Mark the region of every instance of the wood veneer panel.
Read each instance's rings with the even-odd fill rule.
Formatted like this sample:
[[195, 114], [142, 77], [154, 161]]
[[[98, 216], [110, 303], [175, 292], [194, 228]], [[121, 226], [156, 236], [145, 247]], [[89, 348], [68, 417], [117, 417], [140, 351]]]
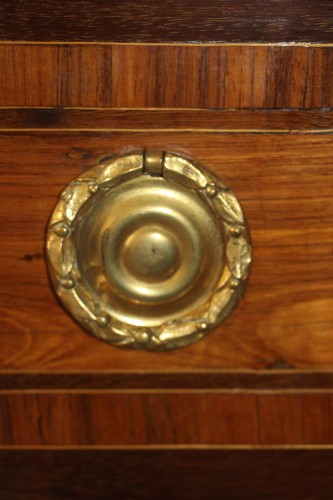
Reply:
[[333, 49], [328, 47], [283, 46], [257, 46], [253, 45], [223, 46], [89, 45], [32, 45], [0, 44], [0, 67], [4, 69], [0, 74], [0, 106], [93, 107], [109, 107], [142, 108], [150, 107], [185, 108], [328, 108], [333, 106], [332, 76], [333, 70]]
[[0, 106], [11, 106], [16, 102], [23, 106], [29, 105], [38, 106], [64, 106], [69, 104], [73, 106], [102, 106], [111, 102], [111, 77], [110, 73], [112, 48], [100, 46], [81, 46], [21, 45], [0, 45], [0, 66], [2, 70], [0, 74]]
[[124, 446], [159, 445], [307, 445], [333, 444], [332, 412], [333, 392], [303, 392], [292, 391], [283, 393], [255, 392], [175, 390], [165, 391], [80, 391], [0, 392], [0, 446], [53, 446], [120, 445]]
[[[232, 134], [114, 133], [37, 132], [33, 133], [4, 133], [0, 136], [1, 160], [1, 218], [0, 301], [1, 305], [0, 364], [2, 370], [44, 371], [107, 370], [195, 370], [214, 368], [264, 368], [278, 363], [307, 368], [333, 367], [333, 257], [332, 248], [333, 188], [331, 163], [332, 153], [332, 135], [326, 135]], [[67, 183], [105, 154], [130, 146], [163, 148], [191, 155], [220, 175], [239, 197], [248, 219], [254, 247], [254, 263], [245, 297], [232, 316], [204, 340], [192, 346], [164, 354], [126, 351], [113, 348], [83, 332], [59, 306], [49, 286], [43, 255], [45, 227], [60, 192]]]
[[288, 133], [317, 133], [333, 131], [333, 110], [266, 110], [262, 109], [242, 110], [211, 110], [142, 109], [130, 109], [48, 108], [0, 108], [0, 130], [34, 129], [45, 130], [64, 129], [110, 131], [124, 130], [133, 131], [151, 130], [184, 131], [232, 131], [265, 133], [269, 132]]
[[253, 395], [243, 394], [235, 395], [219, 394], [193, 394], [182, 391], [174, 393], [133, 393], [129, 392], [119, 393], [15, 393], [0, 394], [1, 421], [0, 426], [0, 445], [60, 445], [111, 445], [185, 444], [189, 443], [208, 444], [218, 443], [223, 444], [252, 444], [255, 439], [255, 401]]
[[111, 2], [107, 0], [73, 0], [69, 2], [59, 3], [48, 0], [41, 2], [25, 0], [14, 3], [9, 0], [2, 0], [0, 8], [0, 40], [85, 41], [139, 42], [272, 42], [333, 42], [333, 34], [331, 4], [329, 0], [310, 1], [306, 0], [282, 0], [271, 2], [264, 0], [253, 2], [246, 0], [213, 0], [208, 3], [203, 0], [178, 0], [176, 4], [173, 0], [151, 0]]
[[333, 50], [329, 48], [290, 47], [270, 46], [237, 46], [203, 47], [197, 46], [185, 47], [150, 47], [130, 45], [113, 47], [113, 89], [114, 107], [177, 107], [200, 108], [319, 108], [332, 106], [333, 95], [331, 82], [333, 54]]

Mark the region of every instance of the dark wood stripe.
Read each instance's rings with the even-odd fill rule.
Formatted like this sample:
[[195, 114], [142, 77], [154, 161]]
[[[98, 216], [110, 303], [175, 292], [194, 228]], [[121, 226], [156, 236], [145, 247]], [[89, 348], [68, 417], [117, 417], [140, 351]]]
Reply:
[[309, 390], [324, 389], [333, 390], [333, 372], [288, 370], [287, 366], [281, 365], [281, 371], [247, 371], [243, 372], [231, 371], [209, 371], [200, 373], [190, 372], [163, 373], [159, 372], [123, 372], [123, 371], [104, 373], [11, 373], [1, 372], [0, 377], [0, 390], [16, 390], [47, 389], [51, 390], [64, 389], [85, 389], [89, 390], [110, 389], [218, 389], [231, 390], [235, 389], [250, 390], [281, 390], [304, 389]]
[[61, 129], [67, 130], [76, 129], [92, 130], [99, 129], [117, 130], [121, 129], [136, 130], [146, 129], [157, 130], [217, 130], [253, 131], [304, 132], [310, 130], [333, 130], [333, 110], [201, 110], [174, 110], [100, 109], [33, 108], [0, 108], [0, 129]]
[[2, 498], [13, 500], [54, 500], [111, 499], [152, 500], [161, 499], [186, 500], [257, 499], [279, 500], [284, 499], [331, 499], [333, 488], [333, 450], [174, 450], [83, 450], [54, 450], [40, 451], [24, 450], [0, 451], [1, 489]]
[[330, 0], [293, 0], [266, 1], [230, 0], [178, 0], [175, 4], [174, 0], [151, 0], [111, 2], [107, 0], [71, 0], [71, 2], [54, 2], [50, 0], [37, 1], [23, 0], [16, 2], [9, 0], [2, 0], [0, 7], [0, 40], [57, 41], [69, 40], [75, 41], [150, 42], [244, 42], [313, 42], [328, 43], [333, 41], [332, 6]]

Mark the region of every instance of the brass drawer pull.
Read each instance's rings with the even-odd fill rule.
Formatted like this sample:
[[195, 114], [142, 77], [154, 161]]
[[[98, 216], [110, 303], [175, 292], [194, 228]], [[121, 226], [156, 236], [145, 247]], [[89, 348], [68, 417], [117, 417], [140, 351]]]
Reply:
[[76, 320], [89, 332], [113, 345], [154, 350], [161, 350], [180, 347], [198, 340], [230, 314], [241, 296], [251, 260], [251, 246], [242, 211], [234, 194], [210, 172], [190, 159], [171, 153], [143, 150], [105, 159], [69, 184], [64, 190], [52, 215], [47, 234], [47, 247], [49, 271], [57, 295]]

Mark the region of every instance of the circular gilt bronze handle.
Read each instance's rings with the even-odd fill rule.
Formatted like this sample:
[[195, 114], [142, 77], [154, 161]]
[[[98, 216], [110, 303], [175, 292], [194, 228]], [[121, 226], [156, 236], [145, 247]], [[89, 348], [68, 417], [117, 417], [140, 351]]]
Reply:
[[140, 150], [117, 156], [107, 157], [68, 185], [63, 192], [51, 218], [47, 236], [47, 250], [50, 275], [57, 294], [64, 305], [82, 326], [97, 337], [117, 346], [161, 350], [180, 347], [198, 340], [230, 314], [241, 296], [251, 260], [251, 246], [242, 211], [236, 197], [217, 177], [195, 162], [180, 155], [161, 151], [144, 151]]

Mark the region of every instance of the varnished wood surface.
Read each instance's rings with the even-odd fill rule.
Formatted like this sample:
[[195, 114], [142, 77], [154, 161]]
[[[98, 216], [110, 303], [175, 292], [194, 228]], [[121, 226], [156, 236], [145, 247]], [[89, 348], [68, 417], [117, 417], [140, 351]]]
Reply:
[[42, 451], [30, 450], [0, 451], [1, 488], [4, 500], [59, 500], [60, 498], [68, 500], [103, 500], [111, 498], [129, 500], [170, 500], [218, 500], [222, 499], [299, 500], [330, 499], [333, 488], [332, 468], [333, 464], [333, 450], [327, 450], [203, 450], [172, 450], [48, 450]]
[[[160, 498], [231, 498], [330, 498], [332, 493], [332, 451], [276, 450], [175, 450], [171, 447], [214, 447], [333, 446], [332, 416], [333, 320], [332, 138], [331, 129], [333, 47], [310, 45], [333, 42], [331, 6], [329, 1], [230, 2], [226, 0], [181, 2], [118, 2], [85, 0], [60, 3], [3, 0], [0, 5], [0, 107], [0, 172], [1, 218], [0, 239], [0, 499], [110, 498]], [[246, 296], [231, 318], [205, 340], [189, 348], [164, 354], [136, 353], [114, 349], [86, 334], [66, 315], [50, 290], [44, 260], [44, 239], [47, 220], [63, 186], [101, 156], [129, 146], [166, 148], [193, 156], [218, 173], [238, 194], [247, 215], [255, 248], [253, 268]], [[100, 450], [59, 451], [65, 447], [101, 446]], [[283, 45], [238, 45], [242, 42], [279, 42]], [[125, 446], [168, 449], [124, 451]], [[40, 446], [40, 450], [28, 452], [12, 448]], [[228, 42], [224, 45], [201, 46], [203, 42]], [[123, 450], [102, 450], [108, 446], [120, 446]], [[41, 451], [53, 446], [60, 450]], [[172, 45], [153, 45], [163, 41]], [[169, 108], [160, 112], [150, 108]]]
[[70, 130], [125, 131], [160, 130], [181, 132], [186, 131], [201, 131], [248, 132], [265, 133], [269, 132], [284, 133], [322, 133], [333, 132], [333, 110], [266, 110], [262, 109], [236, 110], [197, 109], [193, 110], [159, 109], [129, 109], [49, 108], [0, 108], [0, 130], [46, 130], [63, 129]]
[[[333, 229], [332, 135], [325, 135], [158, 133], [77, 133], [68, 131], [58, 132], [14, 133], [9, 131], [0, 135], [1, 161], [1, 218], [0, 301], [1, 305], [0, 364], [2, 370], [58, 372], [68, 371], [135, 370], [167, 370], [192, 371], [208, 369], [263, 368], [275, 365], [313, 369], [333, 367], [333, 255], [332, 251]], [[58, 196], [65, 185], [81, 172], [95, 163], [97, 158], [129, 146], [155, 147], [189, 154], [217, 173], [234, 190], [242, 204], [249, 223], [254, 249], [254, 261], [245, 297], [232, 316], [204, 340], [192, 346], [165, 354], [125, 351], [110, 347], [83, 332], [61, 308], [50, 289], [43, 257], [45, 228]]]
[[275, 445], [333, 445], [333, 429], [332, 424], [333, 392], [299, 391], [270, 392], [189, 390], [123, 391], [46, 391], [0, 392], [0, 446], [78, 446], [103, 445], [128, 446], [223, 445], [227, 446], [242, 445], [262, 446]]
[[0, 44], [0, 106], [57, 107], [73, 106], [77, 107], [164, 108], [328, 108], [333, 106], [332, 78], [333, 66], [333, 49], [329, 47], [231, 45], [223, 46], [195, 46], [85, 45], [35, 45]]
[[295, 0], [291, 2], [287, 0], [272, 1], [264, 0], [253, 2], [246, 0], [212, 0], [208, 2], [201, 0], [179, 0], [175, 3], [171, 0], [142, 0], [135, 2], [128, 0], [117, 2], [106, 0], [74, 0], [63, 2], [21, 0], [13, 3], [9, 0], [2, 0], [0, 7], [0, 40], [57, 41], [101, 41], [124, 42], [245, 42], [333, 42], [332, 5], [329, 0]]

